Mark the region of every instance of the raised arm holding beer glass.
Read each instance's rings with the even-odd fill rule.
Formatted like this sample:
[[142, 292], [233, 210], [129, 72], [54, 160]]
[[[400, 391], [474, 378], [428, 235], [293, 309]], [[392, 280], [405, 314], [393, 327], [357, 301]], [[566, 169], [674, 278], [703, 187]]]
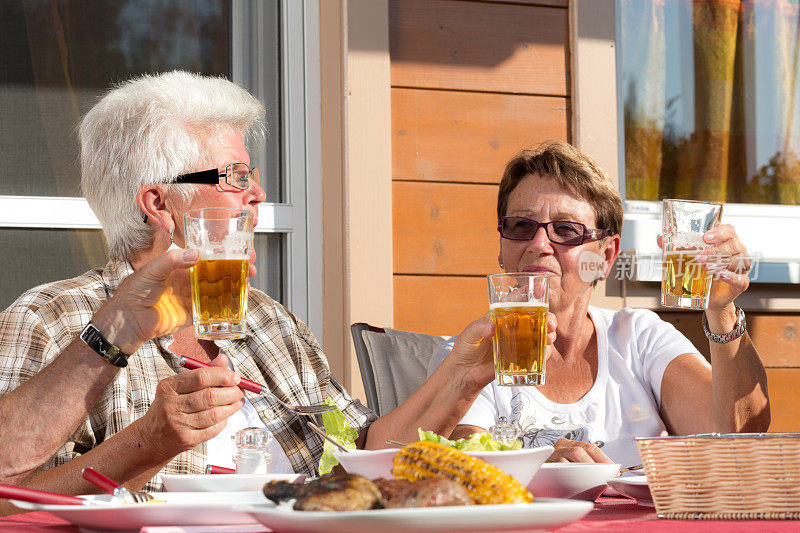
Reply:
[[[685, 337], [651, 311], [626, 308], [617, 311], [589, 305], [595, 283], [608, 277], [619, 251], [623, 203], [609, 176], [588, 156], [564, 142], [548, 142], [520, 153], [507, 164], [499, 186], [497, 209], [500, 254], [499, 263], [509, 276], [546, 275], [549, 282], [549, 311], [557, 322], [555, 343], [549, 347], [544, 380], [540, 386], [504, 386], [503, 377], [487, 386], [453, 433], [454, 438], [491, 427], [501, 415], [519, 426], [525, 446], [555, 445], [552, 461], [641, 463], [634, 442], [634, 436], [709, 432], [766, 431], [770, 421], [764, 367], [747, 335], [715, 343], [736, 328], [737, 316], [732, 300], [748, 286], [746, 272], [735, 271], [746, 251], [730, 226], [710, 224], [711, 230], [702, 234], [703, 250], [693, 252], [695, 265], [706, 265], [713, 260], [717, 271], [708, 296], [706, 313], [712, 358], [710, 366]], [[446, 342], [432, 359], [431, 371], [450, 348]]]

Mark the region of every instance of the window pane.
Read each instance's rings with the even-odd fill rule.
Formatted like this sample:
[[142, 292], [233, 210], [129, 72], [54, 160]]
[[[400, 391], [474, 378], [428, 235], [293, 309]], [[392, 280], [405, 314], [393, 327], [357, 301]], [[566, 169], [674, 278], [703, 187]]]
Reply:
[[800, 204], [800, 85], [798, 81], [800, 61], [800, 7], [795, 1], [748, 2], [708, 1], [618, 0], [618, 68], [622, 73], [622, 103], [624, 110], [625, 179], [627, 200], [656, 200], [667, 197], [746, 203]]
[[[0, 250], [7, 251], [4, 266], [3, 281], [0, 285], [0, 309], [5, 309], [26, 290], [45, 283], [74, 277], [94, 268], [102, 268], [108, 261], [101, 230], [23, 229], [0, 228]], [[258, 232], [255, 237], [258, 275], [251, 280], [251, 285], [265, 292], [278, 301], [283, 302], [285, 293], [282, 281], [285, 235]]]
[[107, 255], [101, 230], [24, 229], [4, 228], [0, 230], [0, 249], [5, 254], [3, 280], [0, 284], [0, 308], [5, 309], [25, 291], [41, 284], [77, 276], [93, 268], [101, 268], [107, 263]]
[[[213, 75], [231, 77], [231, 0], [71, 0], [47, 1], [0, 0], [0, 30], [4, 38], [0, 41], [0, 139], [1, 195], [60, 196], [80, 196], [77, 141], [75, 128], [81, 116], [111, 84], [142, 73], [182, 69]], [[277, 201], [280, 138], [278, 134], [279, 116], [278, 93], [276, 88], [267, 95], [275, 100], [263, 102], [269, 111], [268, 161], [259, 161], [263, 181], [272, 201]], [[259, 28], [270, 37], [262, 43], [277, 58], [277, 28]], [[278, 68], [266, 76], [278, 87]], [[277, 10], [277, 0], [272, 0], [268, 7]]]

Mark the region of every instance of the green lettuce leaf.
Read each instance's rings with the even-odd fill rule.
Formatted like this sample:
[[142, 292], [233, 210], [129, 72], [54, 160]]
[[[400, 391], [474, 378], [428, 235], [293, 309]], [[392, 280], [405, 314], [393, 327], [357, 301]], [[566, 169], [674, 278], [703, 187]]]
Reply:
[[[321, 414], [323, 422], [325, 433], [342, 446], [349, 449], [356, 449], [355, 441], [358, 437], [358, 432], [349, 424], [340, 409]], [[328, 441], [324, 441], [323, 446], [323, 452], [318, 465], [318, 471], [320, 475], [330, 473], [333, 467], [340, 463], [334, 456], [332, 452], [336, 451], [336, 447]], [[331, 399], [327, 398], [324, 403], [331, 406], [336, 406]]]
[[516, 441], [510, 444], [503, 443], [493, 440], [492, 436], [489, 432], [479, 433], [475, 433], [468, 437], [452, 441], [437, 434], [431, 431], [424, 431], [420, 428], [418, 428], [419, 437], [421, 441], [431, 441], [456, 448], [462, 451], [508, 451], [521, 449], [522, 445], [522, 441]]
[[455, 443], [448, 439], [439, 435], [432, 431], [424, 431], [420, 428], [418, 428], [418, 433], [420, 441], [431, 441], [435, 442], [452, 447], [455, 447]]

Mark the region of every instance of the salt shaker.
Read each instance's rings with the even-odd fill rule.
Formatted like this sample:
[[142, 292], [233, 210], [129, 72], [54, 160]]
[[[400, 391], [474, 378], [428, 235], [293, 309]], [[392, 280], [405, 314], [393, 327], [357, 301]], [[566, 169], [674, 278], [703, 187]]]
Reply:
[[268, 466], [271, 461], [271, 456], [268, 450], [268, 446], [273, 438], [271, 432], [264, 428], [248, 427], [237, 432], [232, 437], [237, 448], [237, 452], [233, 458], [236, 468], [236, 474], [268, 474]]
[[516, 426], [510, 423], [506, 417], [500, 417], [498, 420], [496, 425], [490, 427], [489, 430], [492, 436], [493, 440], [507, 444], [511, 444], [517, 440], [520, 432]]

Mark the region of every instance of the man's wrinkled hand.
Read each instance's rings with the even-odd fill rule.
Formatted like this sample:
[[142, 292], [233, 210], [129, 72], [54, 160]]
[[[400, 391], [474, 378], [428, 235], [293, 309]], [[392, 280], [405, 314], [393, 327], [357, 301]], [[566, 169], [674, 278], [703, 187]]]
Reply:
[[190, 450], [220, 433], [225, 426], [228, 418], [243, 406], [243, 393], [237, 386], [241, 378], [227, 368], [227, 358], [221, 353], [211, 362], [212, 366], [182, 372], [159, 382], [153, 403], [145, 414], [137, 423], [138, 441], [144, 444], [152, 455], [161, 460], [169, 460], [184, 451]]

